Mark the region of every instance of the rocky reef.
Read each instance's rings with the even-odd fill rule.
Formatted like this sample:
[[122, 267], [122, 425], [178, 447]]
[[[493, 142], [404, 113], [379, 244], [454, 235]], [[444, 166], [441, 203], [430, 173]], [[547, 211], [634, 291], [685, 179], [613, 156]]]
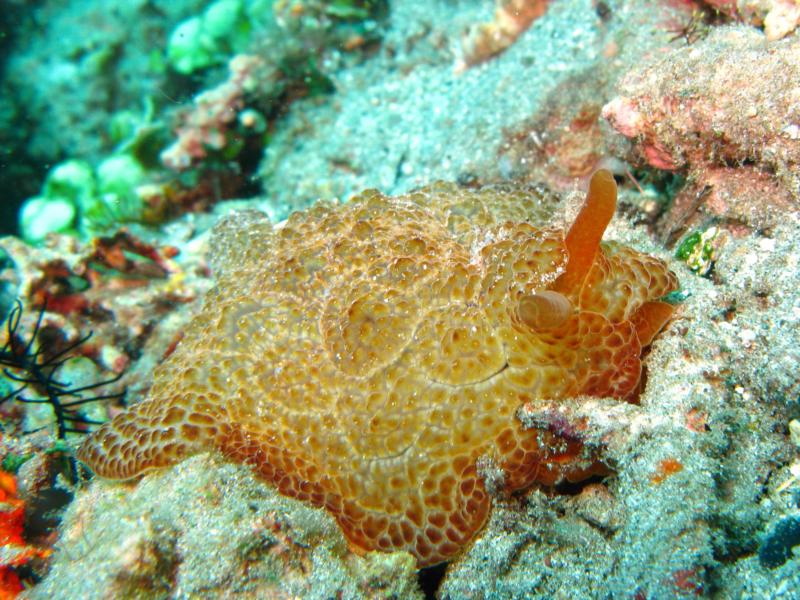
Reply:
[[[10, 0], [0, 21], [12, 35], [3, 39], [0, 146], [8, 163], [0, 178], [5, 207], [0, 306], [11, 316], [2, 327], [3, 390], [0, 394], [0, 590], [9, 597], [498, 598], [599, 598], [752, 597], [795, 598], [800, 590], [800, 352], [800, 100], [797, 86], [800, 49], [796, 3], [780, 0], [632, 2], [628, 0], [526, 1], [239, 0], [114, 3]], [[141, 404], [152, 392], [154, 372], [180, 357], [187, 326], [202, 310], [202, 299], [225, 274], [218, 258], [223, 238], [209, 234], [219, 219], [288, 232], [319, 198], [333, 201], [308, 213], [322, 215], [368, 187], [398, 198], [441, 179], [458, 195], [499, 188], [526, 195], [513, 220], [523, 222], [544, 207], [546, 220], [562, 232], [574, 222], [593, 172], [609, 169], [619, 188], [619, 202], [604, 237], [661, 260], [681, 285], [664, 299], [672, 307], [668, 324], [637, 357], [643, 369], [630, 403], [613, 395], [520, 398], [507, 416], [521, 436], [543, 433], [578, 448], [582, 465], [602, 466], [573, 478], [534, 477], [523, 486], [507, 485], [510, 470], [488, 450], [475, 457], [473, 483], [485, 489], [486, 521], [443, 565], [418, 572], [415, 552], [382, 552], [352, 536], [309, 494], [283, 497], [280, 476], [264, 481], [220, 452], [202, 453], [120, 484], [92, 476], [74, 455], [92, 429]], [[296, 272], [283, 260], [262, 277], [317, 272], [310, 254]], [[465, 228], [480, 225], [482, 212], [459, 212]], [[362, 316], [356, 296], [344, 308]], [[493, 241], [485, 237], [465, 245], [468, 250]], [[391, 334], [379, 346], [393, 348]]]

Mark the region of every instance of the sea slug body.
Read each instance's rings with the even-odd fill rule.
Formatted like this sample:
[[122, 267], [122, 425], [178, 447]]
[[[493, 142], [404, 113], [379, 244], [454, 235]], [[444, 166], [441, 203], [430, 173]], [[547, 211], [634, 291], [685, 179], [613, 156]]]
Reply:
[[514, 414], [523, 403], [587, 395], [631, 400], [640, 385], [642, 348], [651, 342], [673, 311], [658, 299], [677, 288], [677, 280], [663, 262], [623, 246], [599, 241], [615, 210], [616, 186], [609, 172], [599, 171], [592, 179], [585, 204], [568, 231], [534, 225], [553, 207], [530, 191], [489, 188], [472, 192], [441, 183], [394, 198], [369, 190], [340, 206], [324, 203], [292, 215], [283, 227], [273, 228], [265, 218], [249, 212], [228, 218], [217, 227], [214, 241], [219, 281], [173, 354], [156, 369], [149, 396], [96, 431], [81, 447], [77, 456], [103, 478], [124, 479], [173, 464], [194, 453], [214, 449], [247, 464], [282, 493], [327, 509], [336, 519], [352, 546], [361, 550], [408, 550], [422, 567], [454, 558], [485, 524], [491, 502], [475, 464], [488, 455], [503, 469], [505, 490], [584, 478], [598, 469], [597, 458], [585, 452], [579, 440], [559, 438], [554, 432], [523, 429]]

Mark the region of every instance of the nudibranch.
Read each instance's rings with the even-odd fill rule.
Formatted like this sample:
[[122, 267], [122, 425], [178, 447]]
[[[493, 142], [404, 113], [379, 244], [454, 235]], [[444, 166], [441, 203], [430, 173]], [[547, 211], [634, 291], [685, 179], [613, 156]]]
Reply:
[[554, 205], [530, 190], [487, 188], [475, 191], [441, 183], [393, 198], [368, 190], [342, 205], [320, 203], [274, 228], [258, 212], [239, 213], [217, 225], [212, 243], [218, 280], [175, 351], [156, 369], [149, 396], [101, 427], [84, 442], [76, 455], [102, 478], [125, 479], [174, 464], [192, 454], [214, 449], [251, 467], [284, 494], [323, 507], [334, 516], [354, 550], [410, 551], [421, 567], [452, 559], [477, 534], [487, 519], [491, 501], [475, 463], [488, 456], [503, 470], [506, 491], [579, 480], [597, 471], [599, 460], [574, 439], [563, 439], [553, 432], [523, 428], [514, 414], [524, 403], [587, 396], [634, 399], [640, 385], [642, 352], [670, 317], [673, 308], [659, 299], [677, 288], [677, 279], [662, 261], [618, 244], [600, 242], [616, 206], [616, 185], [609, 171], [598, 171], [592, 178], [585, 202], [569, 230], [538, 225]]

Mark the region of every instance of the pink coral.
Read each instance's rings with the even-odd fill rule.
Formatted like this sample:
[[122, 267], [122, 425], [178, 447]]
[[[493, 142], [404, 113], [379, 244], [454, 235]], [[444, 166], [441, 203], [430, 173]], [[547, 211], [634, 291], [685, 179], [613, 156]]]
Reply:
[[800, 78], [800, 39], [792, 38], [778, 42], [767, 42], [760, 34], [747, 27], [728, 27], [715, 29], [706, 39], [673, 51], [666, 56], [629, 73], [620, 82], [618, 96], [604, 106], [602, 116], [621, 134], [632, 141], [632, 162], [644, 162], [658, 169], [685, 172], [691, 183], [686, 195], [677, 199], [665, 221], [673, 230], [719, 189], [727, 196], [741, 198], [735, 215], [751, 225], [763, 224], [765, 213], [759, 208], [767, 197], [775, 204], [787, 206], [800, 201], [800, 156], [800, 106], [796, 83]]
[[260, 78], [265, 76], [266, 64], [260, 57], [252, 55], [237, 55], [229, 63], [229, 78], [218, 86], [197, 96], [190, 111], [183, 116], [182, 123], [177, 129], [177, 140], [161, 154], [161, 160], [166, 167], [178, 171], [185, 170], [206, 158], [209, 150], [222, 150], [227, 144], [227, 133], [243, 108], [245, 95], [258, 86]]

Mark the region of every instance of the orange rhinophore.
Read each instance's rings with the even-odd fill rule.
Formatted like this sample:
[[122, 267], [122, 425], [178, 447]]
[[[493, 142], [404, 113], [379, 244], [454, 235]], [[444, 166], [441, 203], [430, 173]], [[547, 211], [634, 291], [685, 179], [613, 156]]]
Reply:
[[568, 255], [566, 270], [559, 278], [555, 286], [556, 290], [572, 290], [582, 285], [595, 260], [604, 233], [614, 214], [616, 207], [616, 184], [610, 171], [600, 170], [591, 178], [588, 196], [564, 240]]
[[125, 480], [211, 448], [248, 465], [282, 493], [326, 509], [334, 516], [352, 547], [362, 550], [409, 550], [423, 567], [455, 557], [487, 521], [491, 501], [477, 467], [479, 457], [490, 457], [504, 472], [505, 491], [566, 480], [576, 481], [603, 470], [598, 458], [569, 429], [524, 429], [514, 414], [524, 404], [593, 395], [624, 400], [635, 395], [641, 379], [641, 353], [672, 313], [659, 299], [678, 285], [663, 261], [600, 239], [615, 210], [616, 187], [609, 172], [595, 174], [584, 207], [568, 232], [542, 225], [558, 207], [553, 200], [526, 189], [492, 188], [465, 190], [449, 184], [434, 185], [394, 198], [368, 190], [343, 205], [321, 203], [274, 228], [259, 212], [240, 213], [218, 224], [212, 244], [218, 284], [172, 354], [156, 369], [149, 396], [87, 438], [78, 454], [99, 476]]

